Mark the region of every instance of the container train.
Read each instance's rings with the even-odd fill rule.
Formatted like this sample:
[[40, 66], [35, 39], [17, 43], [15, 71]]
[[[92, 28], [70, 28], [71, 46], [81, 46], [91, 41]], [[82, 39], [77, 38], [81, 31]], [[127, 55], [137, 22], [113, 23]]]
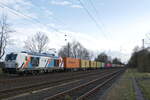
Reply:
[[78, 70], [96, 69], [100, 68], [111, 67], [119, 67], [122, 65], [114, 64], [107, 64], [103, 62], [92, 61], [79, 59], [75, 58], [64, 57], [64, 58], [56, 56], [52, 54], [42, 53], [43, 54], [35, 53], [25, 52], [21, 52], [19, 53], [11, 53], [6, 55], [5, 60], [5, 67], [3, 69], [4, 72], [7, 73], [27, 74], [32, 73], [32, 74], [45, 73], [55, 71]]

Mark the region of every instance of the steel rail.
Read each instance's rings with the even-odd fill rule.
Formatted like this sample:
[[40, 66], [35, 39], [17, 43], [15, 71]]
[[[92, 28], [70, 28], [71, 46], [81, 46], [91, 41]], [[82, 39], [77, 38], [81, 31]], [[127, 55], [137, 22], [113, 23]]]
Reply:
[[59, 99], [69, 94], [69, 93], [73, 93], [72, 92], [85, 87], [95, 82], [109, 77], [121, 71], [121, 70], [117, 71], [116, 71], [112, 73], [107, 74], [99, 78], [88, 82], [89, 83], [82, 84], [76, 87], [70, 89], [63, 92], [61, 92], [53, 96], [48, 97], [43, 100], [59, 100], [57, 99], [61, 100]]
[[52, 83], [56, 84], [63, 81], [66, 82], [67, 80], [71, 81], [77, 79], [78, 78], [82, 78], [88, 76], [92, 76], [90, 75], [94, 76], [92, 75], [97, 75], [98, 73], [103, 74], [107, 72], [108, 73], [109, 73], [114, 70], [109, 70], [111, 71], [105, 71], [101, 73], [100, 72], [87, 74], [83, 75], [79, 75], [64, 79], [56, 80], [58, 81], [45, 82], [34, 84], [27, 85], [25, 86], [17, 87], [10, 89], [1, 90], [0, 93], [1, 94], [0, 97], [1, 98], [9, 97], [11, 93], [12, 94], [14, 93], [12, 92], [21, 91], [28, 90], [28, 92], [31, 88], [32, 92], [34, 90], [38, 90], [33, 88], [39, 87], [38, 88], [41, 86], [45, 86], [46, 88], [46, 85], [50, 84], [54, 84]]
[[91, 90], [89, 91], [77, 98], [77, 100], [86, 100], [86, 98], [87, 98], [98, 91], [99, 89], [100, 91], [100, 87], [101, 88], [107, 84], [108, 83], [119, 75], [122, 71], [112, 76], [108, 79], [102, 83], [98, 85]]

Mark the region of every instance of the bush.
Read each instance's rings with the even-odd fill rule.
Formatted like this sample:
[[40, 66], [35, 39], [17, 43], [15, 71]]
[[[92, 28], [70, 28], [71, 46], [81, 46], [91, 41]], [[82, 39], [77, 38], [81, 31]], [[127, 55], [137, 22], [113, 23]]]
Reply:
[[129, 61], [128, 66], [131, 67], [137, 68], [139, 72], [150, 72], [150, 52], [146, 49], [139, 51], [132, 54], [131, 59]]

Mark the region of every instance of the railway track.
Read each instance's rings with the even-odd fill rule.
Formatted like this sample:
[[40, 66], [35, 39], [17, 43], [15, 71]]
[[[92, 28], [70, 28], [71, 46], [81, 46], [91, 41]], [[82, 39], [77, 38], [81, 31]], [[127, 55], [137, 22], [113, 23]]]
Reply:
[[88, 83], [82, 84], [76, 87], [74, 87], [70, 89], [59, 93], [54, 95], [55, 96], [51, 96], [44, 99], [45, 100], [65, 100], [66, 95], [67, 96], [71, 97], [72, 100], [85, 100], [89, 99], [88, 97], [95, 93], [97, 91], [102, 87], [105, 85], [117, 76], [123, 71], [121, 70], [122, 71], [117, 71], [110, 74], [110, 73], [105, 75], [102, 77], [98, 78], [94, 80], [89, 81]]
[[[100, 95], [100, 94], [98, 94], [99, 90], [101, 90], [101, 92], [104, 92], [105, 89], [109, 88], [109, 86], [111, 86], [114, 81], [115, 78], [117, 78], [119, 74], [120, 75], [121, 73], [118, 73], [110, 77], [109, 79], [106, 80], [89, 91], [78, 97], [77, 100], [97, 100], [98, 99], [101, 100], [99, 99], [100, 96], [96, 99], [96, 96], [97, 94]], [[112, 82], [112, 83], [111, 82]], [[102, 93], [101, 94], [102, 94]], [[94, 98], [94, 99], [93, 99]]]
[[[10, 82], [23, 81], [27, 79], [28, 80], [33, 79], [37, 80], [35, 79], [40, 79], [44, 77], [51, 76], [58, 74], [65, 75], [66, 73], [69, 74], [82, 74], [83, 72], [84, 71], [80, 71], [76, 72], [73, 73], [71, 72], [66, 72], [56, 73], [58, 72], [54, 73], [50, 73], [46, 74], [37, 75], [33, 76], [35, 75], [20, 76], [14, 75], [7, 76], [9, 75], [1, 77], [0, 78], [0, 83], [6, 83]], [[95, 70], [90, 71], [92, 70], [88, 70], [85, 72], [91, 72]]]
[[[98, 70], [100, 71], [92, 70], [91, 71], [89, 70], [87, 71], [72, 72], [62, 73], [57, 73], [44, 75], [36, 76], [31, 77], [33, 76], [27, 77], [20, 77], [16, 79], [15, 77], [15, 79], [11, 79], [1, 80], [0, 83], [0, 90], [6, 89], [10, 89], [12, 88], [22, 86], [20, 87], [30, 84], [36, 84], [38, 83], [52, 81], [57, 79], [57, 80], [61, 78], [62, 79], [72, 76], [81, 75], [85, 75], [91, 73], [103, 72], [103, 71], [105, 72], [106, 70]], [[113, 70], [115, 69], [110, 69]]]
[[[85, 70], [87, 71], [80, 70], [82, 71], [72, 72], [74, 73], [70, 72], [60, 72], [62, 73], [58, 72], [60, 73], [57, 72], [45, 74], [33, 75], [20, 76], [16, 75], [4, 75], [0, 77], [0, 83], [7, 83], [12, 82], [10, 83], [15, 82], [17, 81], [15, 80], [19, 81], [23, 81], [27, 79], [36, 79], [34, 80], [38, 79], [42, 79], [43, 77], [52, 76], [58, 74], [65, 75], [66, 73], [69, 74], [83, 74], [81, 73], [85, 74], [82, 72], [93, 72], [97, 70]], [[101, 69], [98, 71], [104, 71], [105, 69]], [[113, 70], [111, 69], [106, 69], [108, 70]]]
[[67, 82], [68, 81], [64, 82], [61, 82], [61, 84], [55, 84], [54, 86], [50, 86], [46, 88], [41, 89], [36, 91], [33, 91], [29, 93], [21, 95], [15, 96], [8, 98], [6, 99], [9, 100], [43, 100], [43, 99], [47, 100], [51, 99], [49, 100], [63, 100], [66, 95], [69, 96], [70, 96], [74, 99], [72, 100], [79, 99], [77, 98], [85, 94], [86, 92], [91, 90], [111, 77], [115, 76], [113, 75], [116, 75], [116, 77], [120, 74], [118, 73], [123, 71], [122, 69], [122, 71], [118, 69], [119, 70], [114, 70], [106, 73], [93, 75], [89, 77], [84, 77], [76, 78], [75, 80], [71, 80]]
[[115, 70], [108, 70], [110, 71], [106, 70], [108, 71], [104, 71], [100, 73], [101, 72], [93, 73], [88, 73], [90, 74], [84, 73], [83, 75], [83, 73], [80, 75], [72, 76], [68, 78], [57, 80], [56, 80], [49, 82], [42, 82], [35, 84], [36, 83], [27, 85], [26, 86], [16, 87], [9, 89], [5, 89], [0, 91], [0, 99], [16, 95], [18, 94], [30, 92], [31, 93], [36, 90], [39, 90], [44, 88], [51, 87], [56, 85], [63, 84], [65, 83], [74, 81], [78, 79], [78, 80], [88, 76], [100, 75], [104, 76], [102, 75], [106, 73], [110, 73]]

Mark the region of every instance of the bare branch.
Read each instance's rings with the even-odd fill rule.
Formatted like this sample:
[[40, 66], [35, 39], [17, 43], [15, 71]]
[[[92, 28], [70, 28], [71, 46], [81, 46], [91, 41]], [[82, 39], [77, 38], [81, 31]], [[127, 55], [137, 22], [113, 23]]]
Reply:
[[6, 47], [7, 47], [9, 40], [9, 34], [13, 32], [10, 28], [10, 26], [7, 21], [7, 16], [6, 15], [2, 15], [0, 21], [0, 59], [4, 56]]
[[[70, 49], [69, 52], [70, 57], [84, 59], [90, 60], [92, 56], [91, 57], [92, 54], [78, 42], [76, 41], [71, 42], [73, 43], [68, 43], [70, 44], [69, 49]], [[63, 47], [62, 47], [59, 52], [59, 55], [63, 57], [67, 57], [68, 55], [68, 46], [67, 45]]]
[[24, 48], [31, 52], [36, 52], [41, 53], [47, 50], [47, 45], [49, 41], [48, 36], [47, 37], [44, 33], [38, 32], [33, 36], [34, 37], [29, 38], [25, 41], [25, 45]]

